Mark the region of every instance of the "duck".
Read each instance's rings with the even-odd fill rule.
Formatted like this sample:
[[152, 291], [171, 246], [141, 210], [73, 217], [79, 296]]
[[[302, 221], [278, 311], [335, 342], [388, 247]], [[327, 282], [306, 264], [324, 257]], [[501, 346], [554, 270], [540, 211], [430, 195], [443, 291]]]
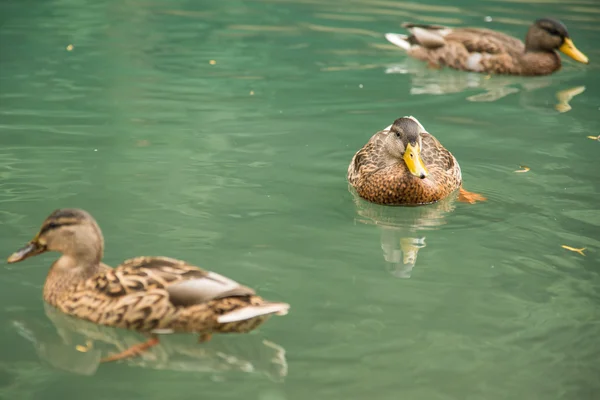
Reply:
[[434, 136], [427, 132], [421, 123], [413, 115], [395, 119], [393, 124], [374, 134], [370, 139], [353, 157], [348, 168], [347, 179], [351, 188], [362, 198], [373, 203], [384, 205], [421, 205], [435, 203], [457, 192], [459, 201], [467, 202], [473, 204], [487, 199], [482, 195], [463, 189], [461, 169], [456, 159]]
[[391, 33], [385, 35], [387, 40], [403, 49], [411, 56], [419, 60], [427, 62], [430, 66], [439, 68], [445, 66], [455, 69], [490, 74], [501, 74], [531, 76], [552, 74], [561, 68], [561, 59], [556, 50], [585, 65], [589, 63], [588, 57], [576, 48], [565, 25], [558, 20], [551, 18], [542, 18], [535, 21], [529, 28], [525, 38], [525, 43], [516, 38], [497, 31], [481, 28], [454, 28], [445, 26], [408, 23], [401, 25], [409, 31], [410, 35]]
[[61, 254], [50, 267], [43, 288], [43, 300], [65, 314], [101, 325], [127, 329], [143, 333], [149, 337], [147, 341], [133, 346], [119, 353], [104, 358], [101, 362], [108, 362], [136, 356], [159, 343], [158, 334], [181, 333], [199, 333], [199, 342], [209, 341], [213, 333], [244, 333], [252, 331], [273, 315], [286, 315], [290, 306], [286, 303], [266, 301], [256, 294], [254, 290], [222, 275], [205, 270], [181, 260], [159, 256], [144, 256], [132, 258], [113, 268], [103, 263], [104, 239], [98, 224], [91, 214], [81, 209], [64, 208], [53, 211], [44, 221], [34, 238], [8, 258], [8, 263], [15, 263], [46, 252], [57, 252]]

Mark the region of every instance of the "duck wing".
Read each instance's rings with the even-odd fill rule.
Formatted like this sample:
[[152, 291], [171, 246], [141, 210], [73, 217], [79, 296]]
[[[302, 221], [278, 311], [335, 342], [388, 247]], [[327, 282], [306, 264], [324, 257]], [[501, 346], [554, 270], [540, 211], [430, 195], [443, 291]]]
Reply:
[[462, 43], [469, 53], [485, 53], [492, 54], [513, 53], [517, 52], [522, 53], [525, 49], [523, 42], [516, 38], [503, 33], [487, 29], [479, 28], [462, 28], [460, 29], [454, 29], [444, 37], [447, 40]]
[[386, 166], [384, 161], [380, 155], [382, 153], [384, 145], [384, 141], [388, 133], [391, 126], [388, 127], [372, 136], [368, 143], [361, 148], [354, 156], [349, 166], [347, 178], [350, 184], [354, 186], [358, 184], [364, 178]]
[[168, 293], [170, 302], [175, 306], [189, 306], [227, 297], [247, 296], [256, 294], [253, 290], [219, 274], [204, 270], [180, 260], [164, 257], [137, 257], [126, 261], [116, 268], [102, 272], [86, 282], [86, 286], [98, 294], [111, 298], [120, 297], [135, 293], [151, 291], [157, 289], [165, 289]]
[[431, 173], [439, 179], [448, 179], [442, 177], [453, 177], [460, 182], [462, 181], [462, 176], [460, 167], [457, 161], [450, 151], [445, 148], [434, 136], [428, 133], [421, 133], [423, 148], [421, 152], [421, 155], [425, 164]]
[[410, 36], [390, 33], [386, 34], [386, 38], [391, 42], [407, 50], [416, 47], [420, 47], [424, 49], [433, 50], [442, 47], [451, 42], [462, 44], [469, 53], [478, 53], [499, 54], [507, 52], [524, 52], [524, 43], [518, 39], [503, 33], [483, 28], [454, 28], [438, 25], [433, 25], [410, 23], [406, 23], [401, 25], [411, 33]]

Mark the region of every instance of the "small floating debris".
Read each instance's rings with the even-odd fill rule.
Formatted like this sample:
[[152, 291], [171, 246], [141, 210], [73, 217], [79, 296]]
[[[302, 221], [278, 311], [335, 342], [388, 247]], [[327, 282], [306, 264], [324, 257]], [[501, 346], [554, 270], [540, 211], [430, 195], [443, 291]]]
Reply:
[[68, 51], [72, 51], [74, 48], [73, 44], [69, 44], [66, 46], [66, 50]]
[[75, 346], [76, 350], [80, 352], [85, 353], [92, 349], [93, 347], [93, 343], [91, 340], [87, 340], [85, 345], [79, 345]]
[[251, 96], [253, 96], [255, 94], [253, 90], [251, 90], [249, 94]]
[[209, 63], [211, 65], [216, 65], [216, 60], [210, 60]]
[[570, 246], [564, 245], [560, 246], [565, 249], [570, 251], [575, 252], [583, 256], [585, 256], [584, 251], [587, 248], [575, 248]]
[[493, 20], [494, 19], [490, 16], [486, 16], [485, 18], [484, 16], [484, 21], [487, 22], [492, 22]]
[[524, 173], [530, 171], [530, 168], [526, 166], [522, 165], [519, 167], [522, 169], [513, 171], [516, 173]]
[[598, 141], [600, 141], [600, 135], [596, 136], [587, 136], [587, 138]]
[[148, 140], [142, 139], [144, 140], [140, 140], [136, 141], [135, 145], [138, 147], [146, 147], [150, 145], [150, 142]]

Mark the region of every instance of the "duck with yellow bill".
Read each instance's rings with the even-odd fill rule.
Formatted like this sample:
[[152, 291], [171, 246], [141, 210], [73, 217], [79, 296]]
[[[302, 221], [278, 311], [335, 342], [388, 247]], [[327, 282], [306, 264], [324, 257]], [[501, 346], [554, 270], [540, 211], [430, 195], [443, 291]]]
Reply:
[[374, 203], [388, 205], [422, 205], [436, 202], [459, 190], [459, 200], [471, 203], [485, 200], [484, 196], [466, 191], [462, 186], [462, 176], [460, 166], [455, 158], [434, 136], [427, 132], [416, 118], [410, 116], [396, 119], [392, 125], [377, 133], [354, 155], [348, 168], [347, 180], [360, 197]]
[[150, 337], [148, 341], [132, 347], [102, 361], [112, 361], [137, 355], [159, 343], [158, 334], [181, 332], [199, 333], [201, 341], [209, 340], [212, 333], [244, 333], [255, 329], [273, 315], [285, 315], [290, 307], [285, 303], [268, 302], [257, 295], [254, 290], [216, 273], [204, 270], [180, 260], [164, 257], [137, 257], [126, 261], [114, 269], [103, 263], [104, 239], [96, 220], [86, 211], [79, 209], [59, 209], [50, 214], [43, 223], [39, 231], [29, 243], [9, 257], [8, 262], [14, 263], [48, 251], [60, 252], [60, 256], [50, 267], [43, 289], [43, 297], [46, 302], [66, 314], [102, 325], [139, 331]]
[[551, 18], [542, 18], [535, 21], [528, 30], [524, 43], [516, 38], [497, 31], [481, 28], [455, 28], [437, 25], [406, 23], [402, 26], [409, 31], [410, 35], [391, 33], [385, 35], [386, 39], [406, 51], [408, 55], [436, 67], [447, 66], [454, 69], [486, 73], [530, 76], [551, 74], [561, 68], [561, 59], [557, 52], [559, 51], [578, 62], [588, 64], [590, 60], [574, 44], [565, 25], [558, 20]]

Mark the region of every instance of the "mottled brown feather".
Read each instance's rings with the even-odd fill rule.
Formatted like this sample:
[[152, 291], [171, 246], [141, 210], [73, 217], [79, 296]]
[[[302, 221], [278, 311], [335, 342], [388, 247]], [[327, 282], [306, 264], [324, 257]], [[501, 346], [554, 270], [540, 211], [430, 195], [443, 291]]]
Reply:
[[[217, 316], [251, 305], [268, 304], [260, 297], [255, 295], [251, 289], [243, 290], [248, 294], [228, 297], [217, 296], [209, 301], [184, 307], [178, 306], [171, 301], [167, 288], [175, 283], [191, 279], [210, 279], [208, 272], [179, 260], [163, 257], [138, 257], [126, 261], [114, 269], [109, 268], [58, 292], [52, 291], [54, 295], [46, 299], [49, 303], [65, 313], [100, 324], [140, 331], [167, 330], [182, 332], [246, 332], [255, 328], [270, 316], [262, 316], [247, 320], [223, 324], [217, 322]], [[55, 286], [51, 279], [45, 284]]]
[[[456, 69], [499, 74], [523, 74], [525, 70], [520, 57], [524, 47], [522, 42], [517, 39], [501, 34], [504, 38], [493, 35], [479, 35], [473, 30], [462, 29], [454, 30], [444, 38], [447, 43], [442, 47], [433, 49], [417, 46], [410, 49], [408, 53], [415, 58], [425, 61], [432, 65], [445, 66]], [[481, 59], [478, 64], [478, 69], [473, 68], [470, 58], [475, 53], [482, 53]], [[509, 39], [507, 44], [503, 39]]]

